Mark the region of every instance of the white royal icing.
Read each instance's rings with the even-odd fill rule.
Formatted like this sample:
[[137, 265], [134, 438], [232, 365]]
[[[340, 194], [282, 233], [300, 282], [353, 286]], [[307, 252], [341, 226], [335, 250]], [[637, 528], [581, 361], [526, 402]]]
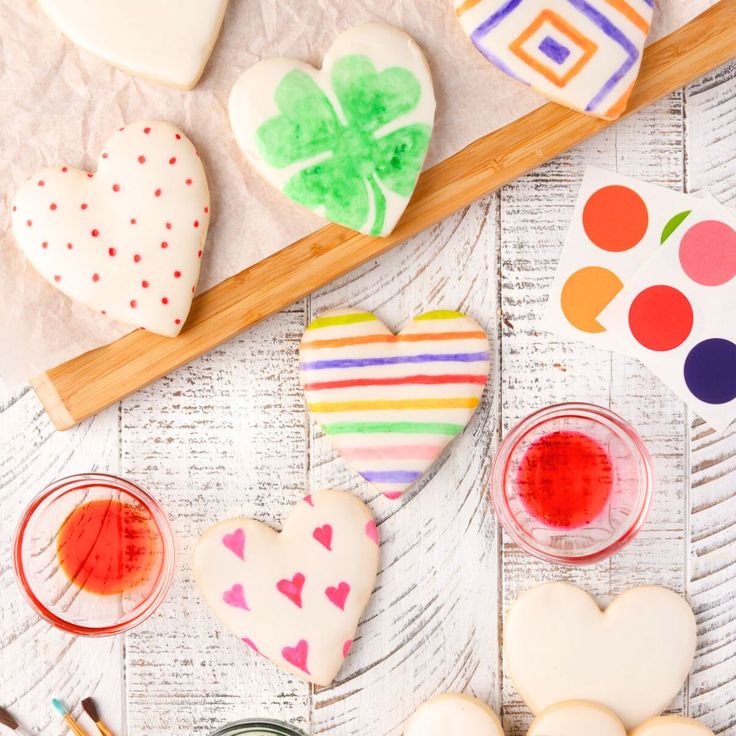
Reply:
[[167, 336], [176, 336], [185, 322], [196, 286], [209, 222], [209, 192], [204, 168], [191, 142], [181, 131], [166, 122], [138, 122], [120, 129], [106, 143], [94, 173], [63, 165], [38, 172], [21, 186], [15, 197], [12, 215], [13, 232], [19, 247], [37, 271], [51, 284], [66, 295], [114, 319]]
[[474, 697], [462, 694], [450, 693], [436, 696], [421, 705], [405, 724], [403, 736], [505, 736], [499, 718], [487, 705]]
[[679, 716], [664, 716], [651, 719], [640, 725], [631, 732], [630, 736], [714, 736], [713, 732], [704, 725], [695, 720]]
[[396, 498], [424, 475], [446, 447], [467, 425], [481, 399], [490, 369], [490, 348], [486, 334], [477, 323], [460, 313], [451, 311], [436, 311], [416, 316], [397, 336], [371, 313], [353, 309], [338, 309], [321, 314], [306, 329], [300, 347], [300, 373], [307, 404], [335, 449], [355, 471], [389, 498]]
[[593, 703], [582, 701], [573, 701], [558, 704], [549, 708], [536, 717], [527, 732], [527, 736], [626, 736], [626, 730], [617, 716], [609, 710]]
[[633, 588], [620, 595], [602, 612], [594, 598], [576, 586], [565, 583], [550, 583], [531, 588], [517, 599], [507, 617], [504, 636], [504, 652], [509, 674], [521, 696], [535, 715], [558, 702], [584, 700], [600, 704], [614, 712], [629, 729], [662, 712], [674, 699], [687, 676], [695, 654], [696, 632], [695, 617], [688, 603], [679, 595], [662, 587], [646, 586]]
[[640, 68], [642, 54], [653, 16], [654, 0], [551, 0], [541, 3], [536, 0], [455, 0], [455, 9], [462, 27], [478, 50], [491, 62], [507, 74], [553, 100], [586, 113], [608, 119], [615, 119], [623, 112]]
[[[326, 218], [369, 234], [387, 236], [393, 229], [409, 201], [426, 152], [434, 120], [435, 100], [429, 68], [420, 48], [407, 34], [386, 25], [370, 23], [352, 28], [338, 36], [324, 58], [321, 71], [297, 60], [281, 58], [267, 59], [247, 70], [234, 86], [230, 98], [230, 119], [237, 141], [251, 163], [271, 183], [290, 198]], [[417, 147], [410, 166], [397, 165], [407, 160], [404, 133], [417, 132]], [[364, 74], [356, 76], [345, 72], [347, 61], [360, 57]], [[314, 180], [333, 165], [338, 173], [332, 172], [324, 192]], [[313, 187], [308, 198], [289, 188], [305, 176], [305, 186]], [[314, 83], [324, 96], [319, 121], [314, 120], [317, 98], [321, 97], [310, 83]], [[397, 186], [394, 175], [397, 169], [405, 170], [408, 180]], [[274, 120], [281, 118], [283, 135], [266, 135], [265, 131], [276, 131]], [[385, 214], [380, 205], [385, 199]]]
[[227, 0], [106, 0], [95, 2], [88, 0], [40, 0], [43, 9], [66, 36], [76, 44], [106, 61], [133, 74], [176, 87], [187, 89], [192, 88], [200, 78], [218, 36], [227, 5]]
[[248, 646], [300, 679], [321, 685], [328, 685], [333, 681], [350, 649], [359, 620], [374, 588], [379, 558], [378, 534], [374, 520], [365, 504], [352, 494], [330, 490], [313, 494], [297, 504], [280, 533], [255, 520], [238, 518], [222, 522], [211, 528], [200, 538], [194, 553], [194, 574], [201, 593], [218, 618]]

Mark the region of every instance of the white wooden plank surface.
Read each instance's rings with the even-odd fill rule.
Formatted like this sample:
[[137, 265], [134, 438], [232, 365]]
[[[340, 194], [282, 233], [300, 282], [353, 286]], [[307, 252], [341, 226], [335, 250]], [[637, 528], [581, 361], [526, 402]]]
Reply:
[[[736, 736], [736, 429], [716, 437], [637, 362], [540, 333], [537, 326], [584, 164], [591, 163], [692, 192], [710, 189], [725, 201], [736, 202], [736, 65], [730, 65], [619, 125], [393, 251], [69, 433], [55, 434], [29, 389], [0, 395], [0, 701], [38, 733], [60, 736], [66, 732], [48, 705], [54, 694], [73, 704], [93, 691], [111, 725], [120, 736], [204, 735], [228, 720], [254, 715], [283, 718], [314, 734], [399, 736], [404, 720], [423, 699], [443, 690], [467, 690], [502, 710], [508, 736], [522, 735], [530, 717], [504, 673], [500, 647], [505, 609], [520, 591], [540, 580], [570, 579], [604, 598], [640, 582], [659, 582], [691, 596], [701, 635], [693, 675], [673, 710], [698, 716], [718, 734]], [[298, 383], [296, 351], [303, 328], [316, 313], [339, 304], [373, 309], [395, 329], [421, 310], [438, 307], [459, 308], [476, 318], [491, 334], [494, 353], [493, 377], [477, 416], [421, 485], [399, 504], [376, 496], [344, 468], [305, 412]], [[296, 498], [325, 486], [352, 490], [370, 503], [381, 529], [382, 555], [380, 578], [350, 657], [334, 686], [313, 691], [253, 655], [216, 625], [193, 587], [189, 561], [196, 536], [214, 521], [235, 514], [251, 515], [278, 526]], [[530, 560], [499, 534], [486, 494], [487, 472], [501, 433], [532, 410], [551, 402], [574, 399], [595, 401], [622, 414], [638, 428], [655, 456], [658, 484], [654, 511], [640, 537], [612, 561], [572, 571]], [[126, 636], [103, 640], [74, 639], [39, 622], [23, 602], [12, 578], [10, 551], [15, 521], [28, 499], [50, 480], [91, 468], [121, 474], [146, 486], [168, 509], [179, 541], [177, 578], [170, 597], [156, 616]]]

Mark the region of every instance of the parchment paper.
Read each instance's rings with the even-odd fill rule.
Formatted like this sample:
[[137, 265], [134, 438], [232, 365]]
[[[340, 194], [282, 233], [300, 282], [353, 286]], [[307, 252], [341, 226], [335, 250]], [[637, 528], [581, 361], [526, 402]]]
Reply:
[[[324, 221], [291, 203], [270, 187], [246, 164], [231, 134], [227, 113], [227, 99], [232, 86], [244, 69], [269, 56], [291, 56], [318, 65], [335, 35], [353, 25], [373, 19], [394, 25], [411, 34], [423, 48], [431, 65], [438, 102], [436, 125], [427, 165], [443, 160], [481, 136], [503, 126], [546, 102], [543, 98], [507, 78], [479, 55], [462, 31], [452, 9], [452, 0], [231, 0], [220, 38], [199, 86], [190, 92], [181, 92], [129, 76], [76, 47], [66, 40], [33, 0], [0, 0], [0, 179], [3, 183], [0, 210], [0, 335], [0, 377], [9, 387], [90, 349], [107, 343], [131, 329], [111, 322], [58, 293], [30, 268], [16, 247], [10, 229], [10, 209], [16, 186], [42, 167], [65, 163], [93, 170], [105, 140], [121, 125], [144, 119], [166, 119], [186, 131], [198, 147], [206, 167], [212, 195], [212, 223], [199, 289], [204, 290], [322, 226]], [[651, 41], [673, 31], [714, 4], [717, 0], [660, 0]]]

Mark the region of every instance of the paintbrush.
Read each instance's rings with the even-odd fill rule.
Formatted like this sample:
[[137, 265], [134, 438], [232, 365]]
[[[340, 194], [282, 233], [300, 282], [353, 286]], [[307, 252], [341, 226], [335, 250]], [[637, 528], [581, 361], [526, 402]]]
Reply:
[[89, 697], [82, 700], [81, 705], [83, 709], [92, 720], [102, 736], [113, 736], [112, 733], [99, 716], [99, 715], [96, 705], [91, 697]]
[[0, 723], [16, 733], [19, 736], [31, 736], [31, 734], [20, 726], [16, 720], [4, 709], [0, 708]]
[[70, 730], [77, 736], [89, 736], [86, 731], [82, 728], [68, 711], [64, 705], [57, 699], [53, 699], [52, 704], [57, 711], [63, 718], [69, 727]]

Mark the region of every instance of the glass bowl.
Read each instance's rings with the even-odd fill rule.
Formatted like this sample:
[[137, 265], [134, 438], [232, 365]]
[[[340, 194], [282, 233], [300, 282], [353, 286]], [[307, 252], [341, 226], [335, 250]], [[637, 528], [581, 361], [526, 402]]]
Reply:
[[212, 736], [239, 736], [243, 735], [254, 736], [307, 736], [304, 732], [294, 727], [282, 722], [266, 719], [246, 719], [226, 725], [212, 734]]
[[14, 548], [14, 567], [19, 586], [32, 607], [48, 622], [61, 629], [77, 635], [96, 636], [112, 635], [132, 628], [148, 618], [164, 600], [171, 586], [175, 563], [175, 542], [169, 521], [159, 504], [141, 488], [130, 482], [112, 475], [90, 473], [72, 476], [53, 482], [34, 498], [23, 513], [17, 526]]
[[[585, 403], [566, 403], [545, 408], [532, 414], [515, 426], [503, 440], [493, 464], [490, 493], [499, 521], [511, 539], [528, 553], [544, 560], [569, 565], [593, 564], [611, 556], [634, 538], [643, 524], [651, 506], [654, 480], [653, 464], [648, 450], [634, 428], [623, 419], [608, 409]], [[588, 469], [581, 472], [569, 463], [570, 457], [587, 462]], [[592, 476], [597, 486], [583, 486], [588, 493], [577, 499], [573, 496]], [[539, 512], [545, 503], [553, 504], [546, 515]], [[594, 497], [590, 489], [600, 489], [605, 483], [605, 489]], [[555, 474], [563, 485], [554, 488]], [[555, 460], [555, 453], [562, 461], [558, 464]]]

